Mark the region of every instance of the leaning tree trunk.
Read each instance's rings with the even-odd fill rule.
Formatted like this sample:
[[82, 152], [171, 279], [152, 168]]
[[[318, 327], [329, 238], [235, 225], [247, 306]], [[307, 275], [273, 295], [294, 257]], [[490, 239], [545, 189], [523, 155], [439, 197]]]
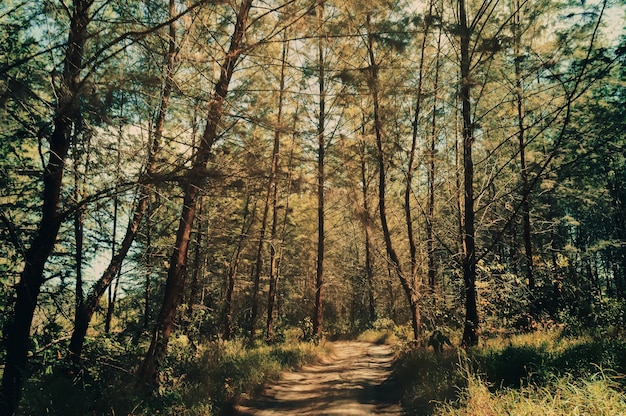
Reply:
[[60, 203], [65, 163], [70, 145], [73, 126], [80, 116], [80, 94], [82, 83], [80, 77], [83, 64], [84, 49], [88, 35], [87, 28], [90, 22], [89, 9], [94, 0], [74, 0], [61, 82], [61, 87], [57, 90], [59, 94], [53, 125], [53, 131], [49, 139], [48, 159], [43, 172], [43, 193], [42, 216], [35, 236], [24, 257], [24, 268], [20, 276], [20, 280], [16, 287], [16, 300], [14, 306], [13, 315], [5, 328], [4, 334], [6, 350], [5, 364], [0, 395], [0, 415], [12, 415], [16, 413], [22, 390], [26, 368], [30, 330], [41, 287], [45, 281], [44, 268], [55, 244], [61, 223]]
[[[380, 111], [380, 104], [378, 86], [378, 66], [376, 62], [374, 52], [373, 38], [370, 34], [368, 37], [368, 45], [369, 63], [371, 82], [370, 81], [374, 110], [374, 125], [377, 148], [377, 156], [379, 167], [379, 212], [384, 239], [387, 253], [389, 257], [389, 262], [396, 272], [408, 300], [411, 314], [414, 339], [419, 343], [421, 342], [421, 317], [418, 294], [412, 283], [403, 271], [397, 254], [394, 248], [387, 220], [386, 205], [386, 168], [385, 151], [383, 143], [383, 132]], [[370, 19], [368, 15], [368, 26]]]
[[170, 261], [164, 297], [151, 340], [150, 346], [138, 371], [139, 382], [157, 383], [159, 367], [165, 357], [169, 337], [173, 328], [174, 319], [185, 279], [189, 241], [195, 215], [197, 199], [205, 178], [205, 172], [207, 163], [211, 154], [212, 147], [217, 137], [217, 129], [222, 116], [224, 103], [235, 66], [243, 51], [242, 46], [243, 37], [247, 26], [248, 15], [252, 5], [252, 0], [244, 0], [238, 11], [229, 48], [222, 64], [220, 77], [216, 84], [213, 97], [209, 104], [206, 127], [201, 141], [198, 147], [191, 170], [187, 176], [187, 183], [184, 189], [184, 195], [183, 206], [173, 252]]
[[[151, 191], [151, 185], [149, 181], [141, 189], [133, 214], [129, 222], [123, 239], [104, 272], [99, 279], [92, 287], [86, 299], [76, 310], [74, 326], [68, 349], [69, 358], [75, 363], [80, 363], [82, 351], [86, 335], [89, 325], [102, 297], [120, 271], [122, 263], [135, 239], [140, 225], [146, 211]], [[169, 25], [169, 49], [166, 59], [165, 80], [159, 112], [155, 124], [155, 131], [148, 157], [146, 172], [148, 178], [156, 169], [156, 158], [164, 128], [165, 119], [174, 82], [173, 78], [176, 52], [175, 33], [174, 22]], [[170, 18], [175, 16], [175, 0], [170, 0], [169, 8]], [[146, 297], [149, 295], [149, 275], [147, 275]], [[146, 300], [146, 314], [144, 318], [147, 319], [148, 305]]]

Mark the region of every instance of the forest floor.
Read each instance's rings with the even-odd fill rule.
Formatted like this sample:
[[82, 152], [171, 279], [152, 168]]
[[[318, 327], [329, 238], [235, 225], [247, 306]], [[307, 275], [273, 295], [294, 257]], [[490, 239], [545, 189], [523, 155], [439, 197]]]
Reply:
[[237, 414], [243, 416], [320, 415], [402, 415], [403, 411], [400, 405], [400, 392], [392, 377], [392, 366], [394, 355], [391, 346], [355, 341], [331, 342], [332, 353], [321, 361], [313, 365], [305, 366], [295, 371], [284, 373], [276, 383], [267, 386], [262, 395], [243, 403], [236, 408]]

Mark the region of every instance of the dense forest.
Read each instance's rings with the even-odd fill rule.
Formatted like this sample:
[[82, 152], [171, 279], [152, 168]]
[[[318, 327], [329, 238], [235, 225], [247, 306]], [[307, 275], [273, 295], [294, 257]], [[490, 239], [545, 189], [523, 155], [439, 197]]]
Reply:
[[[352, 336], [371, 329], [402, 328], [407, 348], [428, 348], [441, 339], [470, 350], [500, 333], [548, 330], [622, 338], [626, 321], [626, 47], [623, 0], [354, 0], [228, 1], [4, 0], [0, 5], [0, 321], [2, 327], [0, 414], [93, 414], [147, 414], [181, 399], [175, 393], [200, 354], [210, 364], [232, 339], [245, 348], [286, 344], [292, 334], [313, 345], [326, 338]], [[195, 413], [170, 410], [173, 414], [212, 414], [218, 402]], [[132, 390], [115, 411], [110, 398]], [[70, 396], [89, 397], [79, 408]]]

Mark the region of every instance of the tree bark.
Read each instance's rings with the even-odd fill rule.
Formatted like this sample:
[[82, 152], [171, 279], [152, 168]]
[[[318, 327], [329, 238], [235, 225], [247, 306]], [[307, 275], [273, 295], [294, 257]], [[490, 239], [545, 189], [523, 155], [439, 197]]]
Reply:
[[84, 49], [88, 35], [87, 28], [90, 22], [89, 10], [94, 0], [74, 0], [58, 100], [53, 125], [53, 131], [49, 139], [49, 153], [43, 176], [43, 192], [42, 215], [36, 234], [24, 257], [24, 268], [20, 276], [20, 280], [16, 287], [16, 299], [12, 317], [5, 328], [4, 334], [6, 349], [5, 365], [0, 394], [0, 415], [12, 415], [16, 413], [22, 390], [27, 361], [28, 343], [32, 321], [41, 288], [44, 282], [44, 268], [55, 244], [61, 223], [60, 204], [65, 164], [70, 144], [73, 127], [80, 116], [80, 94], [82, 83], [80, 76], [83, 65]]
[[207, 123], [195, 156], [192, 167], [187, 177], [187, 183], [184, 190], [184, 201], [174, 248], [170, 261], [164, 297], [153, 333], [149, 349], [138, 371], [138, 378], [140, 382], [157, 383], [159, 368], [166, 354], [169, 337], [173, 328], [174, 319], [185, 280], [189, 239], [195, 215], [197, 199], [205, 178], [206, 165], [209, 159], [213, 145], [217, 138], [217, 129], [223, 113], [223, 105], [236, 64], [243, 51], [242, 43], [247, 24], [249, 12], [252, 5], [252, 0], [244, 0], [238, 9], [236, 22], [234, 26], [229, 49], [225, 56], [220, 75], [212, 98], [208, 105]]
[[259, 233], [259, 240], [256, 253], [256, 261], [253, 276], [253, 287], [251, 311], [250, 331], [249, 336], [250, 343], [252, 343], [256, 336], [256, 325], [258, 318], [260, 290], [260, 283], [263, 265], [263, 248], [265, 244], [265, 237], [272, 196], [272, 184], [273, 180], [270, 173], [262, 217]]

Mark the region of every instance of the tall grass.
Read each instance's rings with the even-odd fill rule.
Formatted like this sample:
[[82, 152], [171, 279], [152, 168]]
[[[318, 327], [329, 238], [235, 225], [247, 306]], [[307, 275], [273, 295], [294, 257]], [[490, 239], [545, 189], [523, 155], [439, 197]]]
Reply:
[[[186, 415], [212, 415], [231, 414], [234, 405], [243, 399], [260, 391], [266, 383], [278, 379], [282, 371], [289, 370], [313, 362], [326, 352], [323, 346], [292, 340], [284, 343], [269, 345], [258, 343], [251, 348], [242, 340], [209, 343], [196, 353], [196, 358], [178, 370], [184, 373], [184, 381], [175, 389], [182, 399], [178, 404], [173, 402], [167, 414]], [[146, 408], [141, 414], [152, 414], [153, 409]]]
[[439, 354], [423, 349], [406, 350], [398, 360], [396, 373], [405, 389], [403, 403], [410, 414], [463, 415], [626, 415], [626, 400], [622, 390], [626, 385], [622, 374], [626, 373], [626, 341], [615, 338], [596, 339], [588, 336], [566, 337], [558, 332], [537, 331], [531, 334], [503, 336], [483, 341], [480, 347], [464, 350], [449, 349]]
[[608, 416], [626, 415], [626, 402], [624, 394], [620, 392], [617, 384], [611, 379], [599, 373], [596, 377], [578, 380], [568, 376], [557, 379], [544, 386], [530, 385], [518, 389], [509, 388], [491, 392], [488, 383], [475, 376], [469, 377], [467, 386], [458, 402], [451, 404], [444, 404], [437, 408], [435, 414], [439, 416], [500, 416], [504, 415], [531, 416], [578, 415]]
[[[324, 347], [298, 341], [294, 336], [283, 343], [271, 345], [259, 343], [251, 347], [241, 340], [217, 341], [200, 345], [193, 344], [184, 336], [172, 337], [166, 361], [161, 367], [161, 377], [158, 389], [139, 387], [130, 364], [124, 372], [125, 363], [118, 362], [113, 366], [103, 361], [94, 362], [77, 373], [62, 360], [50, 365], [51, 369], [42, 379], [30, 380], [25, 393], [21, 414], [77, 416], [92, 415], [157, 415], [208, 416], [232, 414], [232, 408], [240, 400], [260, 390], [267, 382], [277, 379], [282, 372], [314, 361], [327, 352]], [[128, 364], [136, 362], [137, 357], [124, 357]]]

